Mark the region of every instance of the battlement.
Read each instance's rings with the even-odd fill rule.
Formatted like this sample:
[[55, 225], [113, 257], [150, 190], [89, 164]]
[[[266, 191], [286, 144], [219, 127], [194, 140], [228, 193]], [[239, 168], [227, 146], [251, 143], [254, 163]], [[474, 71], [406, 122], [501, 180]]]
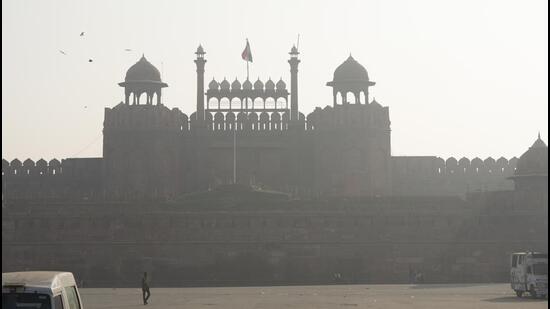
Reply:
[[188, 116], [182, 112], [177, 108], [170, 109], [164, 105], [128, 105], [121, 102], [113, 108], [105, 108], [104, 130], [117, 129], [127, 129], [137, 131], [146, 130], [175, 131], [189, 131], [189, 123]]
[[50, 176], [61, 175], [63, 171], [63, 167], [61, 162], [57, 159], [53, 159], [48, 162], [43, 159], [41, 159], [35, 162], [30, 159], [26, 159], [23, 163], [18, 159], [14, 159], [10, 162], [2, 158], [2, 176], [15, 176], [19, 177], [32, 176]]
[[10, 162], [4, 159], [2, 161], [2, 190], [4, 198], [11, 199], [61, 198], [89, 197], [98, 196], [101, 192], [101, 187], [103, 164], [103, 158], [70, 158], [61, 160], [53, 159], [48, 162], [42, 159], [35, 162], [29, 158], [22, 163], [19, 159], [14, 159]]
[[513, 176], [518, 161], [516, 157], [509, 159], [502, 157], [496, 160], [490, 156], [484, 160], [477, 157], [471, 160], [464, 157], [459, 160], [453, 157], [445, 159], [433, 156], [401, 157], [392, 157], [392, 183], [393, 193], [399, 195], [462, 195], [468, 192], [483, 191], [513, 190], [513, 182], [507, 178]]
[[385, 129], [389, 130], [390, 126], [389, 113], [389, 108], [382, 106], [375, 101], [369, 104], [352, 104], [329, 106], [322, 108], [318, 107], [307, 116], [307, 130], [318, 130], [340, 128], [344, 127], [349, 128], [372, 128]]

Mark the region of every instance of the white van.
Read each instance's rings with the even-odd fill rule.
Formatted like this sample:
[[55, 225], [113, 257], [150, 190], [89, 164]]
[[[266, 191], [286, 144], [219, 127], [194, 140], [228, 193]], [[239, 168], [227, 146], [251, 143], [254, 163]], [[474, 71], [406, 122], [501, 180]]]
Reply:
[[83, 307], [76, 283], [73, 274], [69, 272], [37, 271], [31, 272], [20, 272], [2, 273], [2, 309], [32, 308], [45, 309], [82, 309]]
[[518, 297], [521, 297], [527, 291], [533, 298], [548, 296], [548, 256], [546, 253], [530, 252], [520, 252], [511, 254], [511, 287], [515, 292]]

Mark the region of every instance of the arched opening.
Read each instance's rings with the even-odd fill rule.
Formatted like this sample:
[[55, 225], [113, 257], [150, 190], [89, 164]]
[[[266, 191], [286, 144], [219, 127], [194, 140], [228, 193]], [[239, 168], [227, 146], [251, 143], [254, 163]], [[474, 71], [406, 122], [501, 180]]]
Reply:
[[224, 116], [221, 112], [217, 112], [214, 117], [214, 129], [215, 131], [219, 131], [224, 130]]
[[249, 119], [250, 125], [252, 130], [259, 130], [258, 123], [258, 117], [257, 113], [252, 113], [249, 115]]
[[210, 109], [212, 105], [213, 106], [219, 106], [219, 101], [218, 99], [213, 97], [214, 98], [211, 98], [207, 100], [207, 104], [206, 109]]
[[274, 130], [281, 130], [281, 117], [279, 113], [277, 112], [273, 112], [271, 115], [271, 129]]
[[352, 92], [346, 92], [346, 103], [350, 104], [354, 104], [357, 103], [355, 94]]
[[265, 99], [264, 104], [264, 109], [272, 109], [276, 108], [276, 102], [274, 98], [270, 97], [269, 97]]
[[264, 105], [264, 100], [261, 98], [255, 98], [253, 102], [252, 109], [262, 109]]
[[260, 115], [260, 130], [268, 130], [270, 129], [269, 124], [269, 114], [265, 112], [262, 112]]
[[343, 97], [341, 92], [337, 92], [336, 97], [336, 104], [338, 105], [342, 105], [343, 103]]
[[276, 101], [275, 108], [278, 109], [287, 109], [288, 107], [287, 100], [283, 98], [278, 98]]
[[228, 130], [234, 130], [235, 128], [235, 119], [236, 121], [235, 114], [232, 112], [228, 112], [230, 113], [227, 113], [225, 118], [226, 128]]
[[230, 102], [230, 100], [226, 97], [222, 98], [221, 98], [218, 103], [218, 109], [227, 108], [229, 108]]
[[239, 109], [241, 108], [241, 104], [242, 102], [240, 98], [235, 98], [231, 99], [231, 100], [229, 108], [232, 109]]

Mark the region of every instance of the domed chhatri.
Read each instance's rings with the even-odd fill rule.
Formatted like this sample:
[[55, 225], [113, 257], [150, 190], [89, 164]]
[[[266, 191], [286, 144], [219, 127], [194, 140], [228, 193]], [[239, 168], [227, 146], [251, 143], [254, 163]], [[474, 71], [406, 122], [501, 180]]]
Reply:
[[161, 82], [161, 76], [160, 71], [147, 60], [143, 54], [141, 59], [136, 63], [130, 67], [127, 71], [125, 79], [126, 82], [148, 81], [153, 82]]
[[247, 79], [243, 84], [242, 87], [243, 85], [243, 89], [247, 90], [251, 90], [253, 86], [251, 82]]
[[275, 84], [271, 79], [270, 77], [269, 79], [266, 83], [265, 86], [266, 90], [274, 90], [275, 86]]
[[[353, 94], [355, 104], [369, 104], [369, 87], [374, 86], [375, 82], [370, 81], [367, 71], [362, 65], [353, 58], [351, 55], [340, 65], [335, 69], [333, 76], [333, 80], [327, 83], [327, 85], [333, 88], [334, 107], [337, 105], [338, 94], [341, 95], [342, 104], [348, 104], [348, 93]], [[361, 101], [361, 94], [365, 95], [362, 103]]]
[[235, 79], [232, 83], [231, 86], [232, 90], [237, 90], [241, 89], [241, 84], [236, 77]]
[[515, 181], [516, 189], [525, 189], [529, 190], [547, 188], [548, 168], [548, 147], [542, 140], [539, 133], [538, 139], [534, 143], [518, 160], [514, 174], [511, 178]]
[[146, 104], [151, 105], [153, 101], [153, 96], [157, 94], [157, 104], [161, 105], [161, 89], [168, 86], [166, 83], [162, 82], [160, 71], [146, 59], [143, 54], [139, 61], [134, 64], [127, 70], [124, 82], [119, 83], [120, 86], [125, 88], [125, 103], [129, 105], [130, 97], [133, 93], [133, 105], [139, 105], [140, 97], [144, 92], [146, 95]]
[[344, 62], [337, 67], [334, 73], [333, 81], [369, 81], [369, 77], [366, 69], [350, 55]]
[[219, 83], [213, 78], [211, 82], [209, 84], [209, 89], [215, 90], [219, 89]]
[[282, 90], [286, 89], [286, 84], [282, 79], [282, 78], [277, 82], [276, 86], [277, 90]]
[[254, 89], [257, 90], [263, 90], [264, 86], [263, 82], [258, 78], [256, 82], [254, 84]]
[[514, 176], [541, 175], [548, 175], [548, 149], [547, 145], [543, 142], [539, 135], [537, 139], [531, 147], [519, 158]]
[[220, 84], [221, 91], [222, 90], [229, 90], [230, 88], [230, 84], [225, 77], [224, 79]]

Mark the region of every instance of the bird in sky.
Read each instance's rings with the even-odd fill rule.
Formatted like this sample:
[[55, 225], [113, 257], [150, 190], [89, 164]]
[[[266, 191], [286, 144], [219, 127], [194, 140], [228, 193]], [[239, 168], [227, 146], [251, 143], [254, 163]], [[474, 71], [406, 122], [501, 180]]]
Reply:
[[84, 32], [81, 32], [80, 35], [81, 37], [84, 36]]
[[66, 52], [62, 51], [64, 50], [59, 50], [60, 53], [64, 55], [67, 55]]
[[93, 60], [91, 59], [89, 59], [88, 62], [93, 62]]
[[132, 51], [132, 49], [127, 49], [129, 48], [125, 49], [125, 51]]

